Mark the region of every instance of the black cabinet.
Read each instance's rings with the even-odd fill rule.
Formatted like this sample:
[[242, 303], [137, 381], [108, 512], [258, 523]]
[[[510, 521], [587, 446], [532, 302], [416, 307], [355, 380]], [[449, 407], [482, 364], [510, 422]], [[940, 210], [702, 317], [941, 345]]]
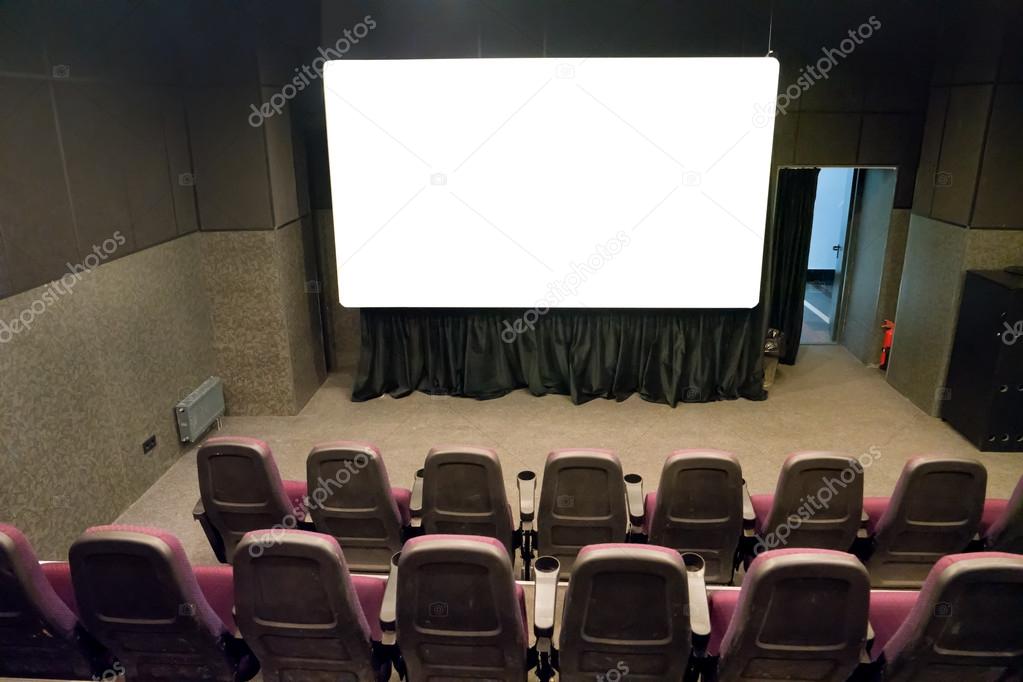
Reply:
[[1000, 271], [969, 271], [966, 276], [942, 409], [942, 418], [982, 451], [1023, 452], [1023, 277]]

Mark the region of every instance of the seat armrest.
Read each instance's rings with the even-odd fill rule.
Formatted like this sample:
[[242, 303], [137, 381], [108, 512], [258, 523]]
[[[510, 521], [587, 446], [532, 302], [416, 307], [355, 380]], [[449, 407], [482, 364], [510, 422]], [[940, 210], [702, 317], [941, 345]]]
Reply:
[[423, 496], [424, 476], [424, 470], [420, 469], [416, 471], [409, 504], [410, 518], [410, 526], [414, 528], [420, 528], [422, 524]]
[[552, 646], [556, 613], [557, 589], [560, 571], [560, 562], [554, 557], [548, 555], [537, 558], [534, 566], [535, 580], [534, 603], [534, 633], [536, 637], [538, 651], [548, 651]]
[[519, 472], [516, 479], [518, 488], [520, 519], [520, 530], [527, 531], [532, 531], [535, 518], [535, 499], [536, 477], [535, 472], [528, 470], [524, 470]]
[[686, 574], [688, 586], [689, 606], [689, 613], [694, 653], [699, 657], [703, 657], [706, 653], [707, 647], [710, 641], [711, 627], [708, 598], [705, 580], [705, 563], [702, 557], [695, 553], [685, 552], [682, 557], [686, 567]]
[[631, 539], [636, 539], [643, 534], [645, 515], [643, 484], [642, 477], [637, 474], [627, 474], [624, 478], [630, 526], [629, 533]]
[[200, 497], [193, 509], [193, 518], [199, 523], [205, 534], [212, 550], [218, 561], [223, 564], [229, 563], [227, 557], [225, 544], [223, 538], [213, 524], [206, 512], [204, 506], [202, 499]]
[[390, 568], [380, 608], [381, 644], [391, 646], [396, 645], [396, 620], [398, 572], [398, 565], [401, 553], [399, 552], [391, 556]]
[[742, 504], [743, 526], [744, 534], [751, 535], [754, 533], [756, 525], [756, 515], [747, 483], [743, 479], [742, 498]]

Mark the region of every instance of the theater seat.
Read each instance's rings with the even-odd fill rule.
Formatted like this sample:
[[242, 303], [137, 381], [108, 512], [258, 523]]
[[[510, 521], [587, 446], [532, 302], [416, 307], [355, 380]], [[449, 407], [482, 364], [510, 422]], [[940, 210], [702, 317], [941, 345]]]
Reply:
[[691, 645], [686, 570], [679, 553], [668, 548], [630, 544], [601, 544], [587, 546], [579, 552], [564, 600], [559, 652], [559, 680], [566, 682], [590, 682], [615, 674], [629, 680], [642, 681], [682, 680], [688, 662]]
[[920, 592], [876, 592], [871, 596], [870, 619], [876, 634], [874, 649], [884, 680], [895, 682], [961, 682], [973, 680], [1011, 681], [1023, 679], [1023, 629], [1020, 615], [1023, 611], [1023, 557], [1007, 553], [983, 552], [945, 556], [933, 566]]
[[986, 486], [987, 474], [983, 466], [975, 460], [925, 456], [910, 459], [904, 467], [891, 498], [866, 498], [864, 507], [870, 517], [871, 547], [869, 556], [864, 557], [874, 586], [884, 588], [915, 588], [922, 584], [930, 569], [940, 557], [965, 550], [974, 536], [980, 522]]
[[705, 561], [705, 582], [723, 584], [732, 582], [743, 523], [743, 482], [741, 468], [735, 455], [721, 450], [677, 450], [665, 460], [657, 492], [646, 495], [644, 529], [650, 544], [665, 546], [683, 552], [698, 553]]
[[385, 584], [384, 577], [351, 576], [338, 542], [328, 535], [288, 529], [279, 535], [257, 530], [248, 534], [240, 542], [234, 563], [235, 579], [234, 591], [238, 625], [247, 642], [260, 659], [263, 682], [290, 682], [294, 680], [365, 680], [369, 682], [387, 682], [392, 668], [388, 659], [374, 653], [374, 646], [381, 638], [379, 619]]
[[253, 438], [224, 436], [208, 438], [198, 450], [197, 463], [201, 501], [208, 524], [216, 533], [223, 546], [222, 552], [218, 551], [217, 538], [209, 538], [220, 560], [229, 562], [241, 537], [249, 531], [276, 528], [293, 528], [301, 525], [305, 517], [304, 500], [307, 488], [303, 481], [282, 481], [269, 445], [263, 441]]
[[388, 572], [390, 557], [401, 549], [405, 531], [410, 519], [409, 503], [411, 494], [407, 489], [391, 487], [387, 471], [378, 449], [371, 444], [354, 441], [335, 441], [314, 446], [307, 459], [307, 481], [309, 492], [309, 511], [317, 531], [336, 537], [342, 547], [350, 570], [361, 572]]
[[201, 680], [213, 682], [239, 682], [253, 678], [260, 666], [246, 644], [233, 633], [231, 617], [233, 592], [230, 567], [211, 567], [199, 574], [192, 568], [178, 539], [160, 530], [130, 526], [103, 526], [89, 529], [69, 549], [73, 585], [82, 618], [91, 632], [117, 656], [130, 682], [164, 682], [172, 680]]
[[562, 577], [570, 574], [576, 555], [582, 547], [592, 544], [623, 542], [626, 538], [627, 522], [624, 481], [620, 461], [612, 451], [597, 449], [565, 449], [551, 452], [546, 461], [543, 478], [537, 520], [537, 555], [549, 555], [559, 559]]
[[409, 540], [402, 551], [398, 567], [397, 612], [397, 638], [408, 669], [409, 679], [414, 681], [483, 680], [490, 682], [525, 682], [528, 666], [528, 635], [524, 591], [514, 580], [512, 564], [506, 547], [494, 538], [463, 535], [427, 535]]
[[836, 551], [813, 549], [785, 549], [765, 552], [754, 560], [744, 578], [741, 590], [715, 590], [710, 596], [712, 635], [708, 653], [719, 658], [717, 668], [706, 679], [722, 682], [760, 682], [768, 680], [813, 680], [819, 682], [845, 682], [857, 667], [864, 649], [868, 624], [869, 578], [861, 563], [852, 555]]
[[760, 539], [756, 552], [786, 547], [816, 548], [846, 551], [851, 548], [861, 524], [863, 493], [862, 466], [855, 460], [841, 454], [825, 452], [800, 452], [790, 455], [783, 463], [774, 495], [753, 495], [751, 500], [755, 511], [757, 531]]
[[23, 534], [12, 526], [0, 525], [0, 677], [89, 680], [114, 670], [115, 661], [109, 652], [98, 643], [79, 621], [74, 600], [70, 590], [70, 573], [68, 564], [63, 562], [40, 564], [32, 547]]
[[1023, 477], [1021, 477], [1010, 499], [989, 499], [985, 501], [980, 524], [980, 530], [986, 550], [1023, 554]]
[[463, 534], [497, 538], [512, 553], [515, 527], [512, 512], [508, 503], [501, 464], [496, 452], [492, 449], [460, 446], [433, 448], [428, 454], [424, 464], [422, 526], [425, 534]]

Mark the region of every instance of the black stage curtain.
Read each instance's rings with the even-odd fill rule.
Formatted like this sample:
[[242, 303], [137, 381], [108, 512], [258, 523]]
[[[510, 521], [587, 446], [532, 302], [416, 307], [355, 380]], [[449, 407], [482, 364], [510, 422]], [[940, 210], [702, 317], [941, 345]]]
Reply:
[[759, 400], [767, 398], [762, 385], [762, 326], [756, 310], [551, 310], [519, 335], [511, 331], [523, 310], [363, 309], [360, 362], [353, 390], [353, 400], [362, 401], [388, 394], [398, 398], [414, 391], [486, 399], [498, 397], [518, 388], [528, 388], [534, 395], [567, 394], [578, 404], [597, 398], [624, 400], [636, 391], [646, 400], [670, 404], [744, 398]]
[[802, 327], [807, 266], [809, 253], [819, 168], [803, 169], [781, 169], [778, 179], [773, 244], [773, 258], [769, 322], [770, 326], [781, 330], [785, 335], [785, 351], [780, 359], [781, 363], [792, 365], [796, 361]]

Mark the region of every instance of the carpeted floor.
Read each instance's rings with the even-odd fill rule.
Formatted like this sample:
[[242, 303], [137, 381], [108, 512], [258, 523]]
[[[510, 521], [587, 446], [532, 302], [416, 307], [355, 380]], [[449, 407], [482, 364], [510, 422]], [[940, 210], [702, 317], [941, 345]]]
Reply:
[[[536, 397], [522, 390], [489, 402], [417, 394], [398, 400], [387, 397], [364, 403], [350, 402], [351, 373], [333, 374], [297, 417], [227, 417], [220, 433], [258, 437], [270, 442], [284, 478], [304, 479], [306, 455], [314, 444], [334, 439], [366, 440], [381, 448], [393, 485], [409, 486], [430, 447], [440, 444], [473, 444], [496, 448], [502, 460], [509, 499], [515, 504], [514, 474], [525, 467], [541, 473], [545, 455], [552, 449], [566, 447], [607, 447], [619, 452], [625, 471], [642, 474], [647, 490], [656, 487], [663, 459], [676, 448], [715, 447], [737, 453], [752, 493], [773, 492], [779, 467], [787, 454], [796, 450], [833, 450], [856, 455], [875, 447], [881, 454], [865, 474], [866, 495], [890, 495], [904, 462], [914, 454], [939, 453], [977, 458], [989, 468], [988, 495], [1007, 498], [1023, 472], [1023, 455], [980, 453], [944, 423], [925, 414], [885, 383], [882, 372], [863, 366], [841, 346], [805, 346], [796, 366], [781, 366], [766, 402], [742, 400], [671, 407], [645, 402], [636, 395], [621, 403], [601, 399], [579, 406], [563, 396]], [[116, 522], [159, 526], [179, 535], [194, 563], [214, 563], [214, 557], [190, 512], [198, 496], [195, 454], [190, 451], [119, 518]]]

